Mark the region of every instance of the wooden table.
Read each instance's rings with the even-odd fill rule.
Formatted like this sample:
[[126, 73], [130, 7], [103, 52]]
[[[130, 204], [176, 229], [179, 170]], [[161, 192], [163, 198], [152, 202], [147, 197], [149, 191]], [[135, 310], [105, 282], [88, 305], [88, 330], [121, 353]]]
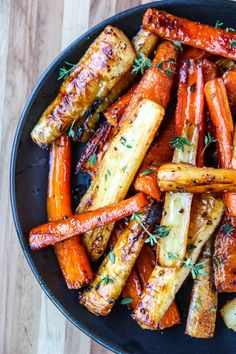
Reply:
[[151, 1], [127, 0], [0, 0], [0, 21], [1, 25], [0, 38], [0, 145], [0, 164], [1, 168], [0, 181], [0, 193], [1, 197], [0, 210], [1, 219], [0, 257], [0, 354], [67, 354], [112, 353], [91, 340], [66, 320], [63, 316], [45, 296], [33, 275], [24, 257], [19, 244], [12, 219], [9, 196], [9, 171], [12, 142], [21, 112], [32, 89], [40, 76], [54, 58], [71, 42], [88, 29], [104, 19], [124, 10]]

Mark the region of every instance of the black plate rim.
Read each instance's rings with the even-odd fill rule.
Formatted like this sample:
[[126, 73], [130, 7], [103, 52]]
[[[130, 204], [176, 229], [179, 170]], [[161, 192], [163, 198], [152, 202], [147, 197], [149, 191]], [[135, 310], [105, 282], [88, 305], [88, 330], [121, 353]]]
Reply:
[[[174, 4], [179, 5], [189, 4], [189, 0], [161, 0], [142, 5], [139, 5], [114, 15], [106, 19], [94, 26], [76, 39], [61, 52], [57, 56], [46, 69], [36, 83], [32, 91], [27, 100], [20, 117], [15, 134], [12, 147], [10, 166], [10, 201], [12, 214], [15, 227], [20, 244], [25, 257], [29, 266], [40, 286], [44, 292], [62, 314], [75, 326], [92, 339], [106, 348], [118, 354], [131, 354], [126, 351], [120, 351], [120, 346], [113, 343], [111, 344], [105, 341], [101, 336], [95, 335], [86, 328], [86, 325], [79, 323], [77, 319], [66, 310], [61, 302], [53, 295], [48, 287], [43, 281], [32, 259], [30, 252], [28, 252], [25, 245], [24, 236], [20, 226], [20, 222], [17, 211], [16, 204], [15, 176], [17, 152], [19, 144], [22, 127], [27, 118], [27, 114], [37, 94], [44, 82], [44, 81], [48, 74], [56, 68], [59, 62], [63, 61], [63, 58], [68, 55], [72, 47], [78, 44], [83, 40], [91, 36], [98, 31], [102, 30], [106, 26], [114, 21], [114, 20], [121, 19], [129, 14], [133, 14], [140, 10], [144, 10], [151, 7], [155, 8], [155, 7]], [[217, 4], [236, 8], [236, 3], [232, 0], [191, 0], [191, 4], [202, 6], [207, 3], [216, 6]]]

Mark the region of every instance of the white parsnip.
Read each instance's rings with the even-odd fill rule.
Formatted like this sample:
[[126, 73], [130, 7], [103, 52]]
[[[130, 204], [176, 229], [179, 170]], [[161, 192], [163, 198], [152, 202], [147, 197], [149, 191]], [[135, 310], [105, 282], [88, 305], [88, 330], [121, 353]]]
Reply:
[[158, 328], [158, 323], [174, 299], [175, 295], [176, 294], [191, 271], [193, 272], [193, 268], [200, 254], [202, 247], [208, 240], [219, 224], [224, 211], [224, 206], [222, 201], [209, 194], [199, 195], [194, 197], [191, 213], [191, 219], [189, 227], [188, 242], [189, 247], [187, 249], [185, 262], [179, 267], [172, 268], [156, 266], [153, 271], [146, 287], [142, 295], [139, 303], [136, 307], [132, 316], [139, 324], [143, 328], [155, 330]]
[[[115, 137], [111, 143], [102, 161], [98, 172], [90, 187], [82, 199], [77, 211], [78, 212], [93, 210], [103, 206], [112, 204], [120, 201], [124, 199], [136, 173], [158, 129], [163, 118], [164, 112], [163, 108], [159, 105], [149, 100], [142, 100], [135, 108], [127, 121], [122, 127], [120, 131]], [[98, 259], [104, 251], [113, 228], [113, 224], [87, 232], [83, 236], [83, 241], [87, 249], [89, 254], [93, 260]]]
[[226, 303], [221, 310], [221, 314], [224, 321], [226, 325], [229, 329], [231, 329], [236, 332], [236, 298], [234, 298], [234, 299]]
[[[159, 264], [162, 266], [167, 266], [171, 267], [181, 265], [181, 260], [184, 259], [186, 251], [187, 239], [192, 199], [192, 193], [169, 193], [166, 192], [163, 215], [161, 221], [161, 226], [166, 226], [170, 231], [168, 237], [164, 238], [160, 240], [158, 249], [159, 255]], [[173, 162], [177, 163], [184, 162], [191, 164], [195, 164], [197, 151], [199, 130], [194, 124], [187, 124], [184, 128], [183, 133], [183, 137], [186, 138], [190, 146], [184, 145], [183, 150], [176, 148], [174, 153]], [[176, 258], [170, 257], [170, 254], [174, 254], [178, 256]]]

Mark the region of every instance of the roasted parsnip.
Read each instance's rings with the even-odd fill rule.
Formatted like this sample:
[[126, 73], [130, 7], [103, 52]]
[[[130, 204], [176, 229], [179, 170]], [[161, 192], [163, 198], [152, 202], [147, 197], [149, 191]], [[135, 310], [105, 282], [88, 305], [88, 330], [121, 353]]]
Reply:
[[85, 212], [80, 214], [69, 216], [68, 218], [40, 225], [34, 228], [30, 232], [29, 242], [32, 250], [37, 250], [47, 246], [53, 245], [58, 242], [63, 241], [72, 237], [83, 233], [89, 230], [106, 225], [126, 217], [135, 212], [137, 212], [144, 206], [148, 204], [148, 200], [143, 193], [139, 193], [139, 194], [115, 204], [99, 208], [95, 210]]
[[143, 25], [144, 29], [148, 30], [163, 38], [171, 40], [177, 40], [187, 45], [197, 48], [205, 50], [213, 54], [218, 55], [235, 60], [236, 58], [236, 48], [234, 44], [236, 40], [236, 34], [232, 31], [228, 31], [211, 26], [202, 24], [198, 22], [194, 22], [187, 19], [178, 17], [156, 9], [148, 9], [143, 18]]
[[102, 102], [120, 80], [125, 76], [132, 66], [136, 55], [130, 42], [123, 32], [117, 28], [108, 25], [104, 30], [91, 45], [74, 70], [63, 83], [57, 96], [45, 111], [32, 131], [31, 136], [34, 142], [40, 146], [46, 145], [52, 142], [66, 131], [71, 124], [82, 117], [88, 110], [92, 106], [98, 102]]
[[142, 227], [143, 224], [148, 230], [150, 228], [157, 218], [158, 206], [151, 204], [141, 211], [142, 215], [142, 225], [137, 220], [130, 220], [129, 224], [122, 233], [113, 248], [112, 253], [108, 254], [102, 263], [88, 291], [85, 290], [81, 299], [81, 303], [90, 311], [98, 315], [107, 315], [111, 310], [122, 291], [142, 247], [144, 243], [146, 234]]
[[158, 184], [161, 190], [169, 192], [187, 192], [192, 193], [219, 192], [236, 192], [236, 169], [219, 169], [208, 167], [196, 167], [190, 164], [182, 163], [176, 164], [172, 163], [168, 163], [161, 166], [158, 171]]
[[[177, 193], [173, 193], [166, 193], [164, 205], [164, 210], [160, 225], [166, 227], [169, 232], [168, 237], [162, 238], [158, 244], [158, 260], [160, 265], [169, 267], [180, 266], [183, 259], [184, 259], [186, 251], [188, 230], [192, 200], [192, 193], [181, 192]], [[185, 148], [185, 153], [176, 149], [173, 161], [184, 161], [184, 157], [190, 163], [189, 157], [193, 158], [191, 163], [195, 163], [197, 147], [198, 132], [198, 128], [192, 125], [190, 125], [191, 133], [188, 132], [185, 136], [191, 145]], [[169, 257], [170, 253], [176, 254], [179, 257], [175, 258]]]
[[[83, 211], [93, 210], [105, 205], [109, 205], [113, 203], [118, 202], [124, 199], [135, 175], [144, 157], [163, 118], [164, 112], [163, 108], [152, 101], [148, 100], [142, 100], [133, 110], [128, 121], [124, 124], [119, 132], [112, 141], [102, 161], [98, 172], [95, 178], [92, 182], [88, 190], [82, 199], [77, 211], [79, 213]], [[83, 235], [83, 241], [91, 258], [95, 260], [99, 258], [103, 252], [106, 246], [113, 228], [113, 223], [105, 227], [88, 232]]]
[[156, 266], [153, 271], [150, 277], [147, 285], [142, 295], [140, 300], [133, 313], [132, 316], [139, 324], [143, 328], [156, 330], [160, 320], [174, 299], [175, 295], [189, 274], [191, 272], [195, 274], [197, 269], [195, 264], [199, 256], [203, 246], [214, 232], [220, 221], [224, 210], [224, 206], [221, 200], [209, 194], [202, 195], [198, 195], [194, 197], [191, 212], [191, 219], [189, 227], [188, 240], [188, 245], [192, 247], [187, 247], [186, 258], [181, 267], [175, 268]]
[[236, 315], [235, 317], [236, 309], [236, 298], [232, 299], [234, 300], [229, 301], [225, 304], [221, 310], [221, 314], [224, 321], [226, 325], [229, 329], [231, 329], [236, 332]]
[[[83, 117], [73, 125], [72, 129], [74, 132], [73, 136], [73, 140], [80, 142], [86, 142], [91, 136], [93, 134], [98, 122], [100, 114], [105, 111], [107, 107], [113, 103], [134, 81], [137, 75], [133, 73], [131, 68], [125, 75], [114, 87], [110, 93], [104, 98], [103, 102], [101, 102], [97, 105], [90, 107]], [[158, 42], [158, 36], [152, 33], [141, 28], [137, 34], [133, 39], [132, 42], [137, 55], [142, 53], [148, 58], [152, 56]]]
[[194, 281], [188, 315], [185, 333], [193, 337], [198, 338], [210, 338], [214, 336], [215, 325], [217, 308], [218, 301], [217, 297], [217, 293], [215, 289], [213, 284], [212, 273], [212, 253], [213, 249], [212, 240], [209, 240], [204, 247], [202, 254], [198, 261], [200, 265], [202, 263], [201, 275], [196, 275], [196, 279]]

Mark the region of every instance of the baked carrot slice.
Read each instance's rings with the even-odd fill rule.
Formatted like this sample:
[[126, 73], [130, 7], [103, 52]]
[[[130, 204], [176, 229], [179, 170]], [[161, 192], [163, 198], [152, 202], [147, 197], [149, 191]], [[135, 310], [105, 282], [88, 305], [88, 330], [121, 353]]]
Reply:
[[166, 128], [162, 131], [146, 155], [142, 163], [137, 176], [135, 180], [134, 186], [137, 191], [141, 191], [154, 198], [160, 200], [161, 196], [161, 192], [157, 182], [157, 172], [159, 167], [164, 163], [171, 161], [173, 156], [173, 150], [170, 145], [170, 140], [175, 137], [175, 122], [173, 118], [168, 124]]
[[126, 299], [130, 299], [130, 301], [127, 305], [129, 309], [134, 309], [138, 303], [141, 295], [142, 294], [142, 290], [141, 283], [136, 270], [136, 267], [134, 266], [128, 278], [125, 286], [122, 292], [122, 297]]
[[235, 61], [236, 57], [236, 44], [235, 46], [236, 36], [235, 32], [230, 31], [226, 32], [225, 30], [216, 28], [212, 26], [202, 24], [198, 22], [194, 22], [187, 19], [178, 17], [159, 10], [150, 8], [146, 12], [143, 18], [143, 25], [144, 29], [148, 30], [163, 38], [171, 40], [177, 40], [184, 44], [197, 48], [205, 50], [213, 54], [229, 58]]
[[143, 193], [138, 193], [138, 194], [128, 199], [124, 200], [119, 203], [104, 207], [91, 211], [84, 212], [80, 214], [73, 215], [64, 220], [51, 222], [46, 224], [41, 225], [32, 229], [30, 233], [30, 246], [32, 250], [37, 250], [47, 246], [56, 244], [56, 243], [93, 229], [99, 227], [106, 225], [115, 221], [121, 219], [138, 211], [143, 207], [148, 204], [148, 200]]
[[226, 71], [223, 76], [223, 79], [226, 90], [229, 103], [232, 115], [234, 116], [236, 113], [236, 68], [232, 68], [232, 69]]
[[191, 59], [186, 61], [185, 61], [179, 72], [178, 100], [177, 102], [175, 120], [176, 118], [176, 133], [179, 138], [182, 134], [184, 125], [187, 120], [191, 123], [197, 124], [199, 131], [199, 136], [197, 154], [197, 160], [196, 164], [200, 167], [204, 165], [204, 158], [203, 154], [204, 144], [204, 94], [203, 90], [204, 86], [203, 75], [203, 64], [201, 61], [197, 62]]
[[217, 77], [217, 68], [216, 64], [210, 61], [210, 60], [205, 59], [201, 62], [203, 62], [203, 71], [204, 83], [205, 83]]
[[233, 134], [234, 130], [232, 117], [227, 97], [225, 86], [223, 81], [220, 77], [210, 81], [206, 84], [204, 89], [207, 103], [209, 110], [212, 122], [215, 128], [215, 132], [217, 140], [218, 153], [220, 166], [223, 168], [231, 168], [232, 164], [233, 152]]
[[133, 85], [127, 93], [126, 93], [115, 102], [107, 108], [107, 109], [104, 113], [104, 115], [107, 120], [111, 125], [116, 126], [117, 126], [120, 119], [124, 112], [127, 107], [128, 106], [133, 94], [136, 89], [138, 85], [138, 83], [137, 83]]
[[[71, 169], [71, 144], [68, 136], [62, 136], [51, 146], [50, 155], [50, 168], [48, 182], [47, 205], [48, 221], [55, 221], [67, 218], [72, 215], [71, 204], [70, 179]], [[73, 289], [77, 289], [89, 283], [93, 279], [93, 274], [84, 245], [83, 245], [79, 236], [75, 236], [67, 240], [57, 243], [54, 248], [57, 258], [67, 284], [68, 288]]]
[[215, 239], [213, 265], [214, 263], [214, 277], [216, 289], [220, 292], [236, 292], [236, 216], [225, 216], [218, 231]]

